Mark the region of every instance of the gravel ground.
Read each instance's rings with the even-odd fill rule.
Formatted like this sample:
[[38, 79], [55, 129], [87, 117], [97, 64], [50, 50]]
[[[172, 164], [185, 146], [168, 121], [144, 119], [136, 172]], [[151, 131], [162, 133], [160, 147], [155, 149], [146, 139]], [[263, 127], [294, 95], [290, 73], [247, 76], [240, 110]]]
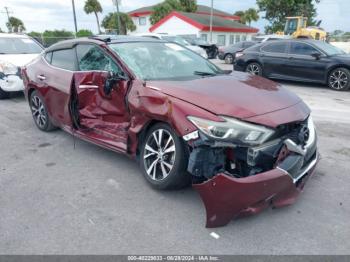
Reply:
[[[268, 210], [256, 216], [232, 221], [228, 226], [215, 229], [205, 229], [205, 210], [197, 193], [190, 188], [178, 191], [161, 192], [151, 189], [142, 177], [137, 165], [126, 157], [73, 138], [62, 131], [47, 133], [40, 132], [34, 125], [27, 104], [22, 95], [17, 95], [8, 100], [0, 101], [0, 208], [0, 254], [204, 254], [350, 254], [350, 189], [350, 92], [334, 92], [323, 86], [286, 82], [281, 82], [282, 85], [300, 95], [312, 109], [319, 136], [319, 146], [322, 157], [316, 174], [308, 183], [297, 203], [289, 207], [275, 210]], [[211, 236], [212, 231], [220, 236], [217, 240]], [[216, 61], [221, 67], [232, 68]]]

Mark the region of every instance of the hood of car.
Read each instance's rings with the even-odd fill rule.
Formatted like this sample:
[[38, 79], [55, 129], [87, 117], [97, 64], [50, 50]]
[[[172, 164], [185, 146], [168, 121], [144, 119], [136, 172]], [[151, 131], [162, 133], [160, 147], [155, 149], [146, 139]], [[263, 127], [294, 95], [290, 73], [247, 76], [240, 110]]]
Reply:
[[259, 77], [254, 76], [244, 73], [234, 72], [229, 75], [222, 75], [211, 77], [206, 77], [194, 80], [182, 81], [153, 81], [147, 82], [147, 85], [155, 88], [166, 94], [180, 99], [204, 109], [217, 115], [224, 115], [242, 119], [265, 114], [280, 110], [293, 106], [301, 101], [299, 97], [285, 89], [275, 82]]
[[27, 64], [37, 57], [40, 54], [0, 54], [0, 61], [5, 61], [10, 63], [18, 67], [23, 66]]

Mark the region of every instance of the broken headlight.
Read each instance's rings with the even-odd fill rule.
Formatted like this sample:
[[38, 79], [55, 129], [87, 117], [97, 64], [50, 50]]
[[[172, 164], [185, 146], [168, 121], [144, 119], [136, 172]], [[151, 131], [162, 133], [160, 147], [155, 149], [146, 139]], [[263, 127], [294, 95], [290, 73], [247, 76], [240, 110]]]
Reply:
[[226, 140], [232, 141], [241, 144], [256, 145], [261, 144], [268, 140], [273, 134], [275, 130], [267, 128], [263, 126], [257, 125], [252, 124], [227, 117], [221, 117], [223, 121], [219, 122], [208, 120], [192, 116], [189, 116], [188, 119], [195, 125], [204, 133], [209, 136], [215, 139]]
[[17, 74], [18, 70], [18, 67], [14, 65], [13, 64], [6, 61], [0, 61], [0, 72], [4, 74], [5, 75], [13, 75]]

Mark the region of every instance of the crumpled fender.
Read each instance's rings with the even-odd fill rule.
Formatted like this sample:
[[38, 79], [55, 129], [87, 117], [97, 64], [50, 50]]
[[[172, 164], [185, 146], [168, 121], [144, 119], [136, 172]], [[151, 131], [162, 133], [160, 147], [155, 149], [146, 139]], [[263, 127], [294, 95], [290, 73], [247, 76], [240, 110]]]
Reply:
[[277, 168], [254, 176], [242, 178], [235, 178], [222, 173], [217, 175], [211, 179], [200, 184], [194, 184], [193, 186], [199, 193], [205, 206], [207, 219], [206, 223], [206, 227], [210, 228], [224, 226], [230, 222], [234, 218], [258, 213], [271, 205], [275, 207], [280, 207], [293, 204], [301, 191], [307, 179], [313, 173], [315, 168], [311, 169], [309, 174], [303, 178], [297, 186], [296, 186], [290, 176], [284, 171]]

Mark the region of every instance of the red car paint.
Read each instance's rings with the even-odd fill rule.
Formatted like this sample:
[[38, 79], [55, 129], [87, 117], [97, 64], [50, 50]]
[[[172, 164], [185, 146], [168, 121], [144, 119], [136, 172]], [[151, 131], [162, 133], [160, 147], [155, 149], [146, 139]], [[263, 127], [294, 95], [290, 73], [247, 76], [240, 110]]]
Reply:
[[[309, 108], [295, 95], [269, 80], [240, 73], [224, 76], [220, 76], [187, 81], [150, 81], [146, 83], [136, 78], [116, 54], [109, 50], [106, 44], [93, 40], [89, 42], [100, 45], [128, 75], [130, 81], [120, 81], [108, 96], [104, 93], [103, 89], [107, 76], [106, 72], [74, 72], [54, 67], [47, 63], [44, 58], [40, 57], [29, 65], [23, 71], [26, 88], [25, 92], [27, 99], [33, 90], [37, 90], [47, 105], [49, 115], [55, 125], [80, 138], [114, 151], [125, 153], [132, 157], [136, 157], [138, 145], [142, 140], [142, 132], [155, 121], [168, 123], [180, 137], [198, 130], [186, 117], [190, 115], [216, 121], [222, 121], [217, 115], [223, 115], [241, 119], [273, 128], [286, 123], [305, 120], [310, 113]], [[194, 188], [198, 191], [202, 198], [207, 210], [207, 226], [212, 227], [225, 225], [234, 217], [241, 215], [258, 212], [270, 205], [281, 206], [293, 202], [303, 186], [304, 180], [297, 188], [288, 174], [277, 169], [244, 178], [233, 178], [221, 173], [201, 184], [195, 184]], [[76, 90], [79, 101], [79, 114], [82, 122], [87, 129], [78, 129], [74, 128], [69, 106], [72, 96], [72, 90]], [[97, 89], [83, 88], [88, 85], [94, 85]], [[44, 76], [46, 80], [40, 80], [37, 76]]]
[[237, 179], [220, 173], [211, 180], [198, 185], [192, 185], [199, 193], [205, 205], [207, 217], [206, 227], [210, 228], [215, 227], [223, 226], [227, 224], [234, 218], [256, 214], [269, 207], [281, 207], [293, 204], [298, 196], [301, 192], [308, 178], [312, 176], [314, 172], [314, 168], [309, 171], [309, 173], [296, 187], [289, 175], [277, 168], [267, 172], [244, 178]]

